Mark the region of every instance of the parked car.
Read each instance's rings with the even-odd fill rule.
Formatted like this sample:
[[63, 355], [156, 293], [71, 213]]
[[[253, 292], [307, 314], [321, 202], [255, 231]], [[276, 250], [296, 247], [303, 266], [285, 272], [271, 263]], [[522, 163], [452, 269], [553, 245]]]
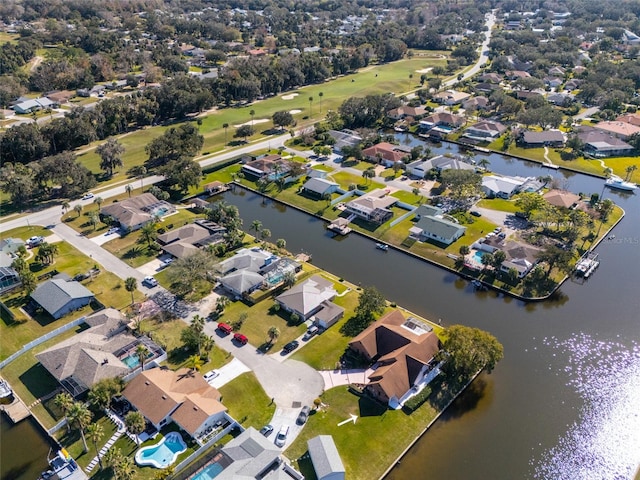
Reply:
[[82, 200], [89, 200], [95, 197], [93, 193], [86, 193], [82, 198]]
[[301, 425], [305, 424], [307, 420], [310, 413], [310, 407], [308, 406], [304, 406], [299, 414], [297, 418], [297, 422], [300, 426]]
[[474, 210], [470, 211], [470, 214], [476, 217], [480, 217], [481, 215], [481, 213], [477, 211], [472, 211]]
[[248, 343], [248, 338], [244, 335], [240, 333], [235, 333], [233, 337], [234, 340], [242, 345], [244, 345]]
[[227, 334], [227, 335], [232, 333], [232, 327], [226, 323], [220, 322], [217, 327], [222, 333]]
[[158, 281], [153, 277], [151, 276], [147, 276], [143, 278], [142, 284], [150, 288], [156, 287], [158, 285]]
[[276, 446], [281, 447], [285, 445], [289, 430], [289, 426], [283, 425], [279, 431], [274, 442]]
[[272, 425], [268, 424], [261, 428], [260, 432], [263, 436], [267, 437], [272, 433], [274, 429]]
[[211, 370], [203, 375], [203, 378], [208, 382], [216, 378], [220, 375], [220, 372], [216, 370]]
[[109, 235], [120, 232], [119, 231], [119, 227], [112, 227], [108, 229], [105, 235]]
[[26, 243], [28, 247], [32, 248], [37, 246], [41, 244], [44, 240], [44, 236], [33, 236], [28, 239]]
[[288, 354], [297, 348], [298, 348], [299, 344], [299, 342], [295, 340], [293, 340], [285, 345], [283, 348], [283, 352]]
[[308, 340], [318, 333], [319, 330], [317, 326], [313, 325], [309, 327], [303, 337], [303, 340]]

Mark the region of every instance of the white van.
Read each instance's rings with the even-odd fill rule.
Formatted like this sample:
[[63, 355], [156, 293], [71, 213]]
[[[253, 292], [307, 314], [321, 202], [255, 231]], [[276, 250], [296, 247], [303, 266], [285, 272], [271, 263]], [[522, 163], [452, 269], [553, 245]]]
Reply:
[[279, 431], [276, 437], [274, 442], [276, 446], [281, 447], [285, 445], [287, 437], [289, 430], [289, 426], [285, 425], [283, 425]]
[[317, 326], [313, 325], [309, 327], [303, 337], [303, 340], [308, 340], [312, 337], [317, 334], [319, 330]]

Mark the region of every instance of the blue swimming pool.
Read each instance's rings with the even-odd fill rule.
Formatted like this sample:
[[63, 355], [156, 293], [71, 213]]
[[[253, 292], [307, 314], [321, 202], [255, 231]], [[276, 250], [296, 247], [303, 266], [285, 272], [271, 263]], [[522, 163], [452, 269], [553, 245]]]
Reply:
[[193, 480], [211, 480], [215, 478], [219, 473], [223, 471], [223, 467], [217, 463], [212, 463], [204, 468], [204, 469], [190, 479]]
[[136, 355], [130, 355], [122, 359], [122, 361], [128, 368], [133, 369], [137, 368], [140, 364], [140, 360], [138, 356]]
[[482, 264], [482, 259], [485, 254], [485, 252], [482, 252], [478, 250], [474, 252], [473, 259], [480, 264]]
[[158, 443], [154, 445], [141, 448], [135, 453], [135, 460], [138, 465], [150, 465], [156, 468], [165, 468], [174, 463], [180, 453], [184, 452], [187, 447], [179, 432], [170, 432]]

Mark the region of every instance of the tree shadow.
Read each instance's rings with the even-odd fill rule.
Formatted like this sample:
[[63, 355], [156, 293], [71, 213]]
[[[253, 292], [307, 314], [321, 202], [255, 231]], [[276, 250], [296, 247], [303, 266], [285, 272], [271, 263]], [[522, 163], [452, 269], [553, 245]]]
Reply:
[[308, 451], [306, 451], [301, 457], [297, 459], [297, 465], [298, 469], [303, 476], [307, 480], [317, 480], [317, 476], [312, 462]]

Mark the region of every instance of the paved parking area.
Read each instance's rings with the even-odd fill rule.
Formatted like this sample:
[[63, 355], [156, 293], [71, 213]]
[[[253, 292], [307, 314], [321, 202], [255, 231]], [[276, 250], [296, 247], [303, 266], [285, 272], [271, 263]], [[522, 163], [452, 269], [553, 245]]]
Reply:
[[210, 381], [209, 384], [215, 388], [219, 388], [229, 382], [243, 373], [251, 371], [243, 362], [236, 358], [233, 358], [233, 360], [219, 369], [218, 368], [219, 376]]
[[136, 269], [145, 276], [151, 275], [151, 276], [157, 273], [161, 270], [160, 266], [162, 262], [159, 258], [156, 258]]

